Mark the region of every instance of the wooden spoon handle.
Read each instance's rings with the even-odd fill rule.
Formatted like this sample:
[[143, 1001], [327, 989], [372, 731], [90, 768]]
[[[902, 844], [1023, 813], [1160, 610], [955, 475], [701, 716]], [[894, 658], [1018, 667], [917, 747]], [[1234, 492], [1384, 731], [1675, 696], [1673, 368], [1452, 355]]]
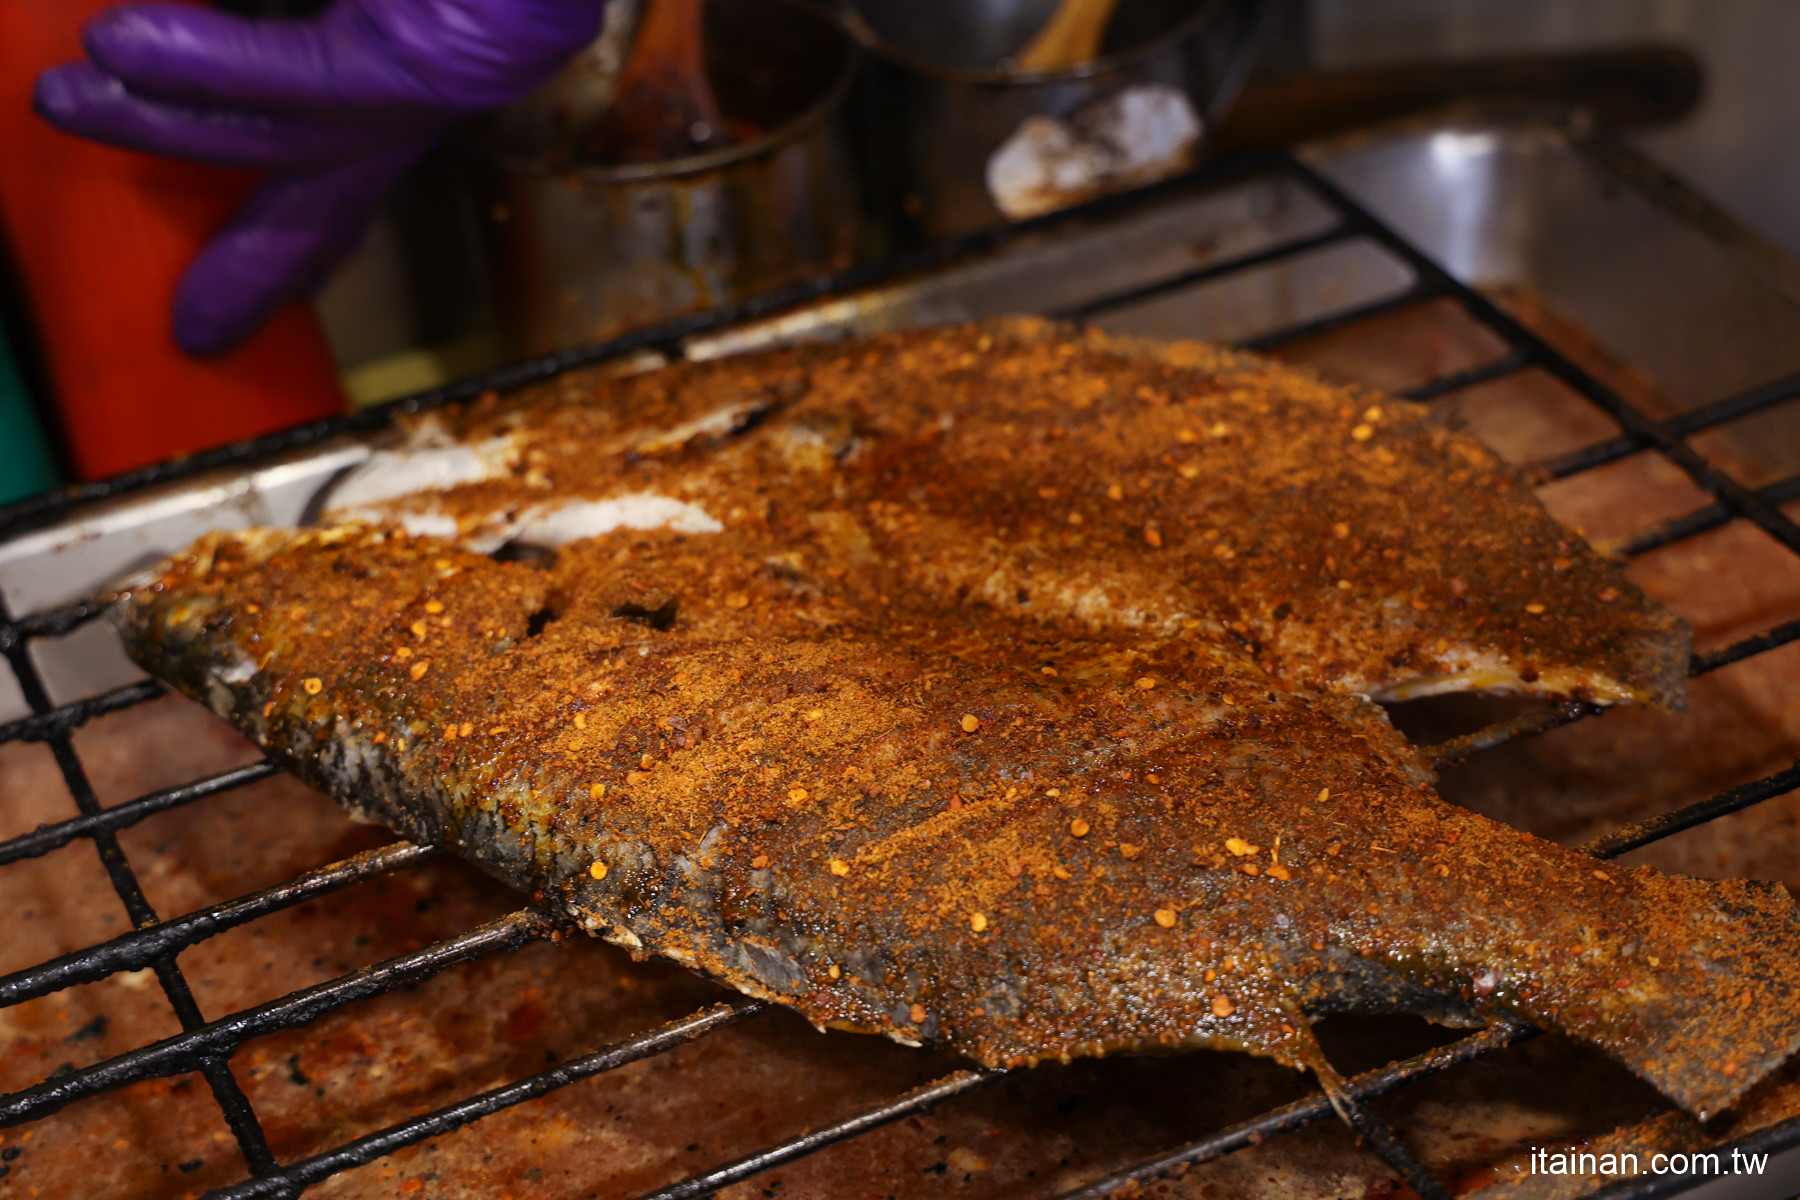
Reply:
[[702, 29], [704, 0], [647, 0], [630, 55], [623, 68], [612, 101], [588, 142], [589, 154], [615, 162], [643, 162], [678, 157], [723, 144], [729, 140], [725, 120], [706, 72]]
[[1031, 72], [1046, 72], [1071, 68], [1097, 58], [1102, 39], [1118, 0], [1062, 0], [1052, 17], [1033, 39], [1016, 57], [1018, 68]]

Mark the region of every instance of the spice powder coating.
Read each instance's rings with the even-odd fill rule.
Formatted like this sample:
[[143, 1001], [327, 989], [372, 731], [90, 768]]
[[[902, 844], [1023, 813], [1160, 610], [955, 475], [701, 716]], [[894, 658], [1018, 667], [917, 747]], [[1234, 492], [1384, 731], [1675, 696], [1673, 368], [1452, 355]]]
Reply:
[[[1607, 866], [1440, 801], [1418, 756], [1368, 698], [1483, 687], [1680, 707], [1687, 631], [1542, 510], [1508, 469], [1420, 408], [1209, 347], [1156, 347], [1012, 321], [784, 351], [472, 408], [448, 430], [462, 444], [508, 439], [508, 470], [445, 490], [380, 501], [355, 524], [212, 535], [125, 593], [116, 612], [132, 654], [155, 674], [210, 705], [301, 777], [414, 840], [445, 845], [621, 946], [674, 959], [830, 1027], [947, 1043], [988, 1065], [1195, 1045], [1244, 1049], [1331, 1075], [1307, 1022], [1328, 1011], [1412, 1010], [1457, 1025], [1520, 1018], [1596, 1043], [1694, 1113], [1715, 1113], [1790, 1054], [1800, 1039], [1800, 919], [1780, 887]], [[551, 502], [626, 518], [523, 563], [469, 550]], [[403, 531], [425, 520], [454, 523], [439, 538]]]

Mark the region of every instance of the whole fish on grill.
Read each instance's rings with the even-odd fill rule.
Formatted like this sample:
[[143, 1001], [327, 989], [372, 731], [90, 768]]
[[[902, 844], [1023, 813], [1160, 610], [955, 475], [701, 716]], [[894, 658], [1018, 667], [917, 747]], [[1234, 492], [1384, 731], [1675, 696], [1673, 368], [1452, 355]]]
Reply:
[[[1800, 1043], [1800, 917], [1778, 885], [1694, 880], [1600, 863], [1439, 801], [1415, 752], [1363, 695], [1397, 686], [1502, 686], [1679, 704], [1681, 627], [1552, 521], [1484, 450], [1390, 399], [1349, 393], [1239, 357], [1090, 343], [1054, 330], [1005, 326], [931, 333], [648, 375], [587, 394], [471, 414], [445, 452], [512, 439], [506, 469], [427, 498], [358, 499], [394, 522], [215, 534], [123, 592], [115, 614], [135, 659], [233, 723], [300, 777], [412, 839], [444, 845], [621, 946], [674, 959], [829, 1027], [948, 1044], [989, 1065], [1183, 1046], [1249, 1049], [1333, 1077], [1307, 1021], [1326, 1011], [1413, 1010], [1456, 1025], [1519, 1018], [1596, 1043], [1692, 1112], [1718, 1112]], [[1211, 457], [1210, 491], [1187, 493], [1183, 449], [1237, 436], [1238, 457]], [[1312, 487], [1387, 478], [1406, 502]], [[563, 541], [555, 554], [482, 554], [473, 544]], [[908, 398], [903, 386], [942, 368], [935, 392]], [[988, 387], [953, 378], [968, 354]], [[866, 406], [844, 389], [867, 377]]]

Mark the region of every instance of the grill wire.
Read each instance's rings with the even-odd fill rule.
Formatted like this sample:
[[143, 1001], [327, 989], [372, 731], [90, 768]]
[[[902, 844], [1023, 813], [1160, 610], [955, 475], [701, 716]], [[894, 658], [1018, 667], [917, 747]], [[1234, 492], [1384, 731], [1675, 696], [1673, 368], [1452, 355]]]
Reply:
[[[163, 919], [151, 909], [114, 834], [153, 814], [199, 801], [278, 773], [269, 762], [247, 765], [102, 809], [73, 745], [73, 732], [86, 721], [166, 694], [156, 682], [138, 683], [71, 704], [54, 706], [28, 649], [32, 639], [63, 636], [100, 613], [92, 604], [75, 604], [16, 620], [0, 604], [0, 646], [33, 713], [0, 726], [0, 742], [41, 742], [49, 748], [81, 815], [0, 843], [0, 866], [43, 855], [81, 838], [92, 842], [134, 928], [121, 936], [0, 978], [0, 1008], [132, 969], [151, 968], [179, 1019], [182, 1033], [0, 1097], [0, 1128], [43, 1119], [71, 1102], [148, 1079], [198, 1072], [204, 1077], [253, 1175], [248, 1180], [208, 1193], [209, 1200], [293, 1197], [333, 1175], [589, 1077], [674, 1048], [764, 1012], [767, 1002], [734, 997], [535, 1074], [297, 1161], [280, 1164], [227, 1062], [245, 1041], [307, 1023], [351, 1003], [413, 985], [461, 962], [563, 935], [568, 922], [526, 907], [449, 939], [210, 1022], [204, 1019], [176, 962], [178, 952], [265, 915], [422, 862], [436, 850], [402, 841], [306, 872], [286, 882], [183, 916]], [[1687, 444], [1688, 436], [1800, 398], [1800, 375], [1783, 379], [1663, 421], [1649, 418], [1478, 293], [1461, 284], [1319, 175], [1288, 154], [1246, 155], [1151, 189], [1153, 194], [1260, 178], [1290, 181], [1325, 203], [1336, 217], [1328, 229], [1049, 315], [1078, 319], [1355, 239], [1370, 241], [1409, 267], [1415, 281], [1403, 293], [1247, 339], [1245, 349], [1265, 350], [1433, 300], [1450, 299], [1507, 345], [1504, 355], [1399, 393], [1423, 402], [1530, 369], [1548, 373], [1611, 417], [1620, 435], [1538, 464], [1528, 478], [1559, 480], [1649, 450], [1678, 467], [1712, 498], [1710, 504], [1639, 533], [1621, 551], [1629, 558], [1744, 518], [1798, 555], [1800, 528], [1777, 507], [1800, 496], [1800, 475], [1754, 489], [1738, 483]], [[88, 502], [224, 466], [245, 464], [428, 407], [555, 376], [573, 367], [651, 347], [678, 359], [683, 338], [831, 293], [851, 291], [1140, 199], [1139, 193], [918, 253], [878, 268], [862, 269], [403, 400], [353, 417], [337, 418], [0, 509], [0, 537], [48, 523]], [[1364, 1141], [1425, 1200], [1444, 1200], [1451, 1195], [1366, 1106], [1378, 1096], [1536, 1035], [1531, 1026], [1497, 1023], [1458, 1041], [1350, 1079], [1343, 1108]], [[674, 1183], [640, 1200], [689, 1200], [986, 1086], [1012, 1072], [961, 1069], [847, 1118]], [[1335, 1116], [1322, 1091], [1065, 1193], [1055, 1200], [1095, 1200]], [[1800, 761], [1782, 771], [1595, 839], [1581, 849], [1606, 859], [1800, 788]], [[1601, 710], [1574, 701], [1540, 709], [1426, 750], [1437, 767], [1508, 740], [1578, 721]], [[1698, 676], [1800, 639], [1800, 619], [1692, 657], [1689, 675]], [[1693, 1188], [1698, 1178], [1623, 1179], [1592, 1194], [1609, 1200], [1645, 1200]], [[1799, 1116], [1721, 1148], [1771, 1154], [1800, 1144]]]

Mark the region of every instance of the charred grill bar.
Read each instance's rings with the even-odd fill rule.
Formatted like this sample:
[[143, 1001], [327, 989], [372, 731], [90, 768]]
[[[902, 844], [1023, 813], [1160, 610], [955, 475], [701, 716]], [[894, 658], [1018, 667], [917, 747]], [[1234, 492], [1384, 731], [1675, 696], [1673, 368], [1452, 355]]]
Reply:
[[[81, 815], [0, 843], [0, 868], [83, 839], [91, 841], [135, 929], [108, 941], [0, 978], [0, 1008], [126, 970], [153, 969], [183, 1028], [165, 1040], [0, 1097], [0, 1127], [40, 1120], [72, 1101], [149, 1078], [199, 1071], [207, 1081], [253, 1177], [210, 1194], [219, 1197], [292, 1197], [332, 1175], [610, 1069], [669, 1050], [766, 1010], [765, 1003], [736, 997], [538, 1073], [289, 1164], [275, 1161], [258, 1118], [226, 1065], [240, 1044], [270, 1032], [298, 1027], [342, 1006], [419, 982], [458, 963], [562, 934], [561, 922], [526, 908], [453, 938], [211, 1022], [205, 1021], [175, 960], [178, 953], [232, 927], [372, 877], [413, 867], [433, 852], [404, 841], [315, 869], [273, 887], [166, 921], [151, 910], [115, 834], [146, 817], [229, 791], [274, 773], [267, 763], [247, 765], [103, 809], [74, 746], [73, 732], [90, 719], [164, 695], [157, 683], [139, 683], [71, 704], [55, 706], [28, 648], [33, 639], [63, 636], [98, 614], [80, 603], [17, 619], [0, 608], [0, 644], [33, 714], [0, 727], [0, 741], [35, 741], [48, 746]], [[1376, 244], [1412, 272], [1412, 283], [1399, 293], [1243, 340], [1247, 348], [1266, 349], [1444, 297], [1504, 342], [1504, 354], [1403, 391], [1411, 399], [1431, 400], [1532, 368], [1548, 373], [1610, 417], [1624, 433], [1539, 464], [1536, 477], [1560, 480], [1645, 451], [1660, 454], [1709, 495], [1710, 504], [1638, 533], [1622, 550], [1629, 555], [1681, 541], [1738, 518], [1750, 521], [1791, 552], [1800, 554], [1800, 528], [1777, 506], [1800, 495], [1797, 478], [1751, 489], [1735, 480], [1686, 442], [1696, 433], [1800, 399], [1800, 376], [1781, 379], [1661, 422], [1648, 416], [1479, 293], [1460, 283], [1326, 180], [1288, 155], [1258, 155], [1220, 164], [1156, 190], [1203, 189], [1256, 179], [1285, 179], [1327, 206], [1336, 218], [1330, 228], [1062, 309], [1057, 315], [1090, 318], [1166, 293], [1356, 239]], [[864, 269], [593, 347], [549, 357], [351, 418], [329, 421], [0, 510], [0, 537], [38, 526], [94, 501], [214, 468], [252, 463], [427, 407], [552, 377], [573, 367], [649, 348], [677, 357], [684, 340], [824, 294], [846, 293], [1105, 212], [1128, 198], [970, 238], [878, 268]], [[986, 1086], [1009, 1072], [971, 1069], [950, 1074], [824, 1128], [781, 1142], [663, 1188], [644, 1200], [697, 1197]], [[1370, 1147], [1421, 1195], [1434, 1199], [1449, 1194], [1365, 1106], [1377, 1096], [1531, 1037], [1529, 1027], [1496, 1025], [1448, 1045], [1350, 1080], [1350, 1116]], [[1335, 1115], [1322, 1092], [1069, 1191], [1057, 1200], [1095, 1199]], [[1606, 859], [1800, 788], [1800, 762], [1792, 767], [1597, 839], [1583, 848]], [[1441, 765], [1515, 737], [1546, 731], [1601, 711], [1590, 704], [1570, 703], [1543, 708], [1429, 750]], [[1689, 674], [1699, 675], [1800, 640], [1800, 619], [1694, 655]], [[1695, 1181], [1654, 1177], [1620, 1182], [1596, 1194], [1615, 1200], [1671, 1195]], [[1800, 1144], [1800, 1117], [1757, 1131], [1736, 1148], [1770, 1153]]]

